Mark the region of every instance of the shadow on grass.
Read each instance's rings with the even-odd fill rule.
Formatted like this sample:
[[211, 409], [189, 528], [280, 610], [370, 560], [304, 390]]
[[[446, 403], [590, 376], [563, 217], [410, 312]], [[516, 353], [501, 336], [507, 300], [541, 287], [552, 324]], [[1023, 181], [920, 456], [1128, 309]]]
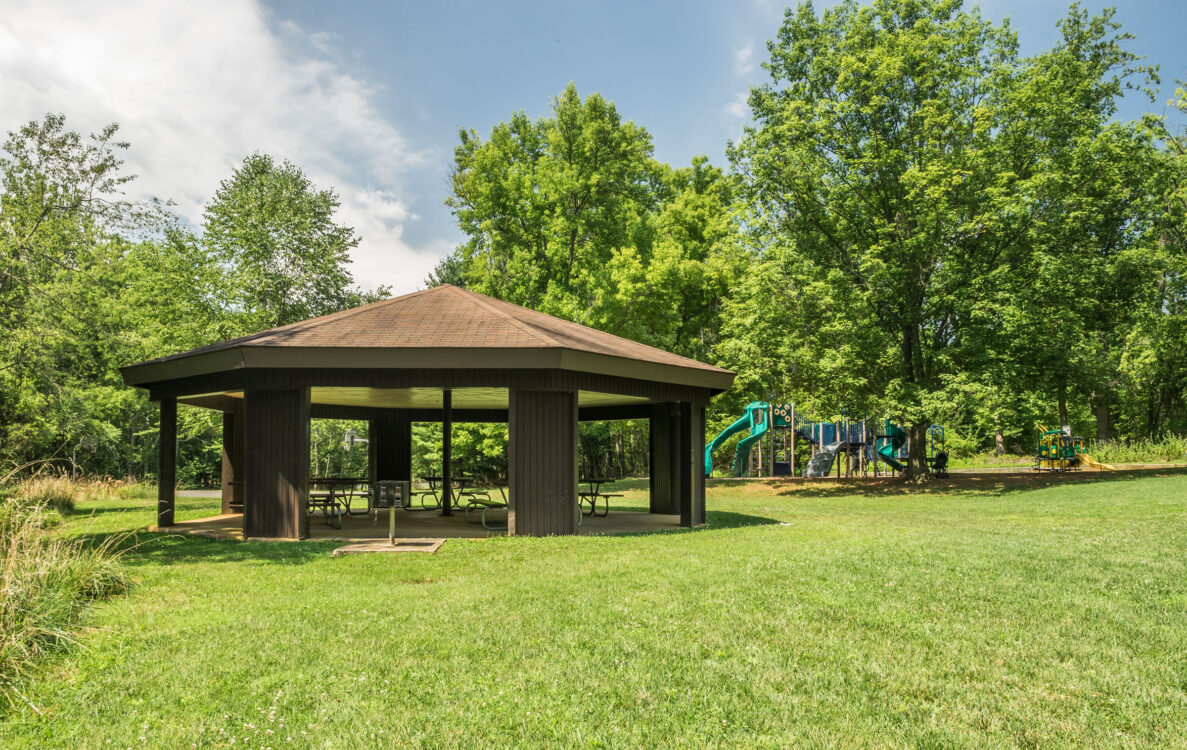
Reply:
[[[282, 564], [297, 564], [328, 558], [330, 553], [341, 542], [259, 542], [140, 531], [126, 536], [113, 548], [119, 551], [125, 564], [132, 566], [204, 563], [231, 563], [244, 561], [271, 562]], [[96, 533], [77, 536], [88, 545], [98, 545], [119, 534]]]
[[[90, 516], [101, 516], [113, 513], [138, 513], [155, 514], [155, 504], [144, 502], [134, 505], [117, 505], [98, 507], [92, 506], [85, 502], [76, 505], [75, 510], [69, 515], [73, 519], [84, 519]], [[190, 511], [208, 511], [211, 507], [208, 502], [177, 502], [175, 506], [175, 513], [180, 514]]]
[[[918, 485], [893, 478], [755, 480], [746, 483], [769, 486], [777, 496], [821, 498], [862, 496], [871, 497], [919, 496], [958, 494], [970, 494], [997, 495], [1038, 490], [1068, 484], [1107, 484], [1137, 481], [1150, 478], [1187, 475], [1187, 468], [1091, 472], [1087, 471], [1058, 473], [1027, 471], [1015, 473], [989, 472], [973, 472], [953, 474], [943, 479], [931, 479]], [[723, 482], [713, 485], [722, 488], [729, 485]]]
[[[636, 537], [690, 532], [705, 533], [729, 529], [757, 526], [778, 525], [780, 520], [748, 514], [726, 511], [707, 510], [707, 526], [694, 529], [682, 528], [664, 528], [625, 532], [594, 536], [621, 537]], [[647, 506], [616, 506], [612, 509], [615, 511], [648, 513]]]

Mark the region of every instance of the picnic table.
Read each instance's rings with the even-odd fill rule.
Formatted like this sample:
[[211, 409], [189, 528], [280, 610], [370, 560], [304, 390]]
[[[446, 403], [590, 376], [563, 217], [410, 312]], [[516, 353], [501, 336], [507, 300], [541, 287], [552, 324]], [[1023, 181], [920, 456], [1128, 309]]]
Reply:
[[[584, 515], [603, 517], [607, 516], [609, 511], [609, 497], [622, 497], [622, 493], [607, 493], [602, 491], [602, 486], [615, 480], [604, 478], [588, 478], [581, 478], [580, 483], [588, 485], [589, 490], [578, 490], [579, 507]], [[603, 500], [602, 512], [598, 512], [598, 499]], [[589, 503], [589, 511], [585, 512], [585, 503]]]
[[508, 501], [505, 483], [495, 482], [492, 486], [499, 491], [499, 499], [493, 498], [490, 490], [477, 487], [459, 490], [458, 495], [458, 506], [463, 509], [467, 521], [471, 521], [471, 513], [480, 513], [479, 519], [485, 529], [492, 530], [503, 530], [508, 528], [506, 520], [501, 524], [489, 522], [487, 516], [491, 510], [508, 509]]
[[[466, 493], [468, 487], [473, 481], [472, 477], [460, 476], [453, 476], [451, 480], [451, 486], [448, 490], [451, 507], [458, 505], [454, 498]], [[420, 479], [429, 485], [429, 490], [423, 493], [423, 496], [432, 495], [438, 503], [433, 508], [442, 506], [438, 492], [443, 490], [444, 478], [440, 475], [435, 476], [421, 476]], [[458, 490], [455, 495], [454, 489]]]
[[[365, 478], [343, 477], [315, 477], [310, 479], [310, 489], [308, 499], [308, 507], [310, 513], [320, 510], [323, 514], [326, 524], [340, 530], [342, 515], [363, 514], [371, 511], [371, 490], [369, 481]], [[355, 498], [363, 497], [367, 508], [356, 511], [351, 508]]]

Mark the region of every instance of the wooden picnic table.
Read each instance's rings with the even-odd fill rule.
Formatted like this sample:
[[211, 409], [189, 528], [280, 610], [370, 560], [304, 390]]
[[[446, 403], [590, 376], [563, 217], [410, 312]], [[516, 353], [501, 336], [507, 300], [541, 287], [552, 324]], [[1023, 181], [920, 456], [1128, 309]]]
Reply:
[[[621, 493], [607, 493], [602, 491], [602, 486], [616, 480], [604, 478], [592, 478], [588, 477], [580, 479], [580, 483], [588, 485], [590, 490], [578, 492], [579, 507], [584, 515], [606, 517], [609, 511], [609, 497], [622, 497]], [[598, 513], [598, 498], [603, 500], [603, 511]], [[590, 510], [587, 514], [583, 508], [585, 502], [590, 502]]]
[[[451, 486], [448, 490], [449, 494], [449, 502], [451, 507], [456, 505], [455, 498], [459, 495], [466, 491], [467, 486], [473, 482], [473, 478], [464, 476], [452, 476]], [[438, 497], [438, 491], [445, 488], [441, 487], [444, 481], [444, 477], [439, 475], [433, 475], [431, 476], [422, 476], [419, 478], [429, 484], [431, 494], [435, 497]], [[453, 493], [455, 488], [458, 494]]]
[[490, 490], [477, 486], [458, 491], [458, 504], [463, 510], [467, 521], [471, 521], [471, 513], [480, 513], [480, 520], [484, 528], [491, 530], [503, 530], [509, 528], [505, 520], [502, 524], [493, 524], [487, 520], [488, 513], [493, 510], [504, 510], [508, 508], [508, 497], [505, 483], [494, 482], [490, 485], [498, 490], [501, 500], [492, 498]]
[[[309, 480], [308, 506], [311, 513], [317, 508], [322, 511], [328, 525], [341, 529], [341, 515], [364, 514], [371, 511], [371, 500], [370, 481], [364, 478], [344, 477], [314, 477]], [[364, 497], [367, 507], [360, 511], [353, 511], [351, 507], [353, 500], [360, 495]], [[358, 492], [360, 486], [364, 489]], [[324, 489], [314, 489], [319, 487]]]

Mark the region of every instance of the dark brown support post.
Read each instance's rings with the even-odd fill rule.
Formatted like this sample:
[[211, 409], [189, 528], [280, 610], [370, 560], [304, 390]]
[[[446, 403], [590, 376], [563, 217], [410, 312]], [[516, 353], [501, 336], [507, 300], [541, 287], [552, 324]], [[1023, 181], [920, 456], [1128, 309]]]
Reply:
[[[651, 474], [650, 513], [675, 515], [680, 513], [680, 503], [679, 499], [681, 468], [680, 455], [680, 409], [678, 404], [663, 403], [655, 405], [650, 427], [650, 464]], [[694, 460], [694, 465], [703, 471], [703, 451], [699, 461]]]
[[177, 447], [176, 433], [177, 427], [177, 402], [175, 397], [163, 397], [160, 402], [159, 453], [158, 498], [158, 512], [157, 527], [167, 527], [174, 525]]
[[310, 392], [308, 388], [280, 390], [248, 390], [245, 395], [247, 458], [244, 534], [248, 537], [283, 538], [304, 538], [308, 536], [307, 498], [309, 475], [309, 428]]
[[577, 533], [577, 454], [578, 418], [576, 393], [564, 391], [528, 391], [512, 389], [510, 393], [508, 474], [510, 499], [509, 518], [509, 533], [514, 535], [542, 536]]
[[411, 421], [408, 412], [404, 410], [382, 410], [370, 423], [369, 438], [373, 464], [374, 477], [375, 481], [394, 480], [411, 481]]
[[693, 436], [693, 404], [683, 401], [679, 406], [679, 429], [678, 434], [679, 454], [678, 461], [679, 471], [677, 496], [679, 500], [681, 526], [690, 527], [695, 525], [693, 473], [694, 463], [691, 459], [694, 445]]
[[[699, 462], [703, 460], [705, 445], [705, 434], [706, 412], [705, 407], [697, 405], [692, 409], [692, 462], [693, 466], [692, 487], [693, 525], [697, 526], [706, 525], [705, 484], [705, 476]], [[773, 474], [773, 461], [771, 466]]]
[[242, 512], [243, 504], [244, 453], [243, 420], [241, 414], [233, 411], [223, 412], [223, 435], [221, 477], [222, 514]]
[[443, 391], [442, 412], [442, 516], [452, 516], [452, 436], [452, 390], [447, 389]]
[[672, 501], [673, 495], [671, 461], [672, 457], [671, 443], [673, 436], [671, 425], [671, 406], [666, 404], [655, 404], [649, 424], [649, 512], [657, 514], [672, 514]]

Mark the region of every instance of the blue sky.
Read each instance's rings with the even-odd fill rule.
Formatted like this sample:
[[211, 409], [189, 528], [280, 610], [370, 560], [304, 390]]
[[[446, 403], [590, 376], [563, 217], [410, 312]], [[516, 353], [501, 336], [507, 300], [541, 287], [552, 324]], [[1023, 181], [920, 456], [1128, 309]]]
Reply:
[[[657, 159], [681, 165], [700, 153], [723, 165], [725, 144], [741, 132], [740, 105], [748, 86], [766, 81], [759, 64], [766, 56], [766, 41], [776, 33], [785, 5], [772, 2], [684, 2], [348, 3], [329, 10], [320, 2], [273, 3], [273, 11], [305, 27], [334, 34], [352, 67], [389, 88], [386, 111], [409, 136], [448, 155], [459, 127], [475, 128], [482, 134], [520, 108], [531, 115], [547, 115], [549, 99], [572, 80], [583, 94], [596, 91], [613, 100], [624, 116], [646, 127], [653, 135]], [[1127, 117], [1152, 109], [1160, 112], [1173, 91], [1174, 78], [1187, 78], [1187, 53], [1182, 42], [1187, 2], [1124, 2], [1116, 17], [1136, 38], [1131, 47], [1163, 66], [1164, 92], [1155, 106], [1139, 94], [1127, 102]], [[1069, 8], [1066, 2], [1008, 0], [979, 3], [984, 15], [997, 21], [1009, 16], [1026, 54], [1044, 49], [1059, 39], [1055, 23]], [[431, 164], [422, 193], [429, 202], [415, 207], [425, 221], [409, 230], [409, 238], [437, 233], [451, 219], [440, 201], [446, 173], [441, 162]], [[1086, 3], [1093, 12], [1118, 3]]]
[[[355, 255], [355, 275], [363, 285], [390, 284], [398, 293], [418, 289], [430, 267], [460, 239], [444, 202], [450, 157], [459, 126], [483, 133], [518, 109], [535, 116], [547, 113], [550, 99], [572, 80], [584, 95], [596, 90], [615, 102], [621, 113], [651, 131], [657, 158], [680, 166], [699, 153], [723, 165], [725, 143], [742, 131], [746, 88], [764, 80], [765, 42], [776, 33], [784, 6], [771, 2], [344, 2], [225, 0], [170, 4], [147, 0], [117, 3], [38, 2], [19, 5], [0, 16], [0, 98], [6, 102], [0, 129], [9, 130], [48, 111], [64, 111], [73, 127], [87, 131], [117, 120], [133, 146], [127, 166], [138, 175], [131, 195], [172, 198], [179, 214], [196, 224], [205, 202], [243, 156], [258, 149], [299, 163], [320, 184], [334, 186], [342, 196], [342, 219], [357, 227], [364, 239]], [[1187, 49], [1181, 42], [1187, 2], [1122, 2], [1116, 17], [1135, 38], [1130, 47], [1161, 66], [1162, 92], [1153, 104], [1137, 94], [1127, 98], [1122, 116], [1164, 111], [1176, 78], [1187, 78]], [[985, 15], [997, 21], [1009, 15], [1026, 53], [1041, 50], [1056, 41], [1055, 21], [1067, 11], [1065, 2], [1005, 0], [979, 3]], [[1094, 12], [1108, 4], [1088, 2]]]

